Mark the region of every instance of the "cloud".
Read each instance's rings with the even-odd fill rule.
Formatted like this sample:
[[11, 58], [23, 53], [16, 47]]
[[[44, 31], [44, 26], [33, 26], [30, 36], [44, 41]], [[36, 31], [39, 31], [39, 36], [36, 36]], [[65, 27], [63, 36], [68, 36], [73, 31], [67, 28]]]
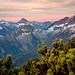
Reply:
[[[67, 14], [68, 15], [75, 14], [75, 0], [0, 0], [0, 17], [3, 16], [8, 17], [15, 16], [19, 17], [18, 16], [20, 17], [23, 16], [27, 17], [28, 15], [28, 19], [30, 15], [32, 17], [33, 15], [34, 18], [37, 17], [39, 18], [40, 17], [46, 16], [46, 19], [48, 17], [48, 19], [51, 15], [56, 15], [54, 16], [61, 15], [66, 15]], [[48, 16], [49, 15], [49, 17]]]
[[[37, 8], [48, 8], [46, 9], [53, 7], [51, 8], [55, 7], [53, 8], [57, 7], [55, 8], [60, 7], [67, 7], [65, 6], [70, 7], [75, 7], [75, 0], [3, 0], [6, 2], [7, 1], [9, 3], [2, 3], [6, 5], [3, 5], [8, 8], [8, 7], [12, 7], [16, 8], [16, 6], [20, 8], [27, 8], [29, 9], [34, 8], [32, 9]], [[1, 5], [0, 4], [0, 6], [1, 6]]]
[[61, 7], [64, 6], [62, 7], [66, 6], [70, 6], [68, 5], [73, 6], [75, 6], [75, 0], [32, 0], [36, 3], [44, 5], [43, 4], [46, 6], [55, 7]]
[[18, 2], [16, 3], [23, 2], [32, 2], [32, 0], [3, 0], [1, 1], [13, 2]]
[[22, 2], [31, 2], [33, 0], [13, 0], [11, 1]]

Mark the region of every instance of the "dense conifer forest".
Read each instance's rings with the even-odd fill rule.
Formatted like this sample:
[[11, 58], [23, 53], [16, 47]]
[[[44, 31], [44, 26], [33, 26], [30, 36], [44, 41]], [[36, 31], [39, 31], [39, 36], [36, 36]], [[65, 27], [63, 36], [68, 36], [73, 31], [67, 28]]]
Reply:
[[0, 58], [0, 75], [75, 75], [75, 38], [73, 38], [69, 40], [65, 43], [64, 42], [62, 39], [56, 39], [55, 42], [52, 43], [52, 48], [51, 50], [47, 48], [47, 47], [43, 42], [42, 45], [38, 45], [38, 47], [37, 51], [40, 55], [40, 57], [29, 60], [28, 62], [23, 65], [23, 67], [19, 68], [21, 67], [16, 67], [13, 69], [12, 70], [12, 65], [14, 61], [12, 59], [12, 55], [8, 54], [7, 53], [6, 59]]

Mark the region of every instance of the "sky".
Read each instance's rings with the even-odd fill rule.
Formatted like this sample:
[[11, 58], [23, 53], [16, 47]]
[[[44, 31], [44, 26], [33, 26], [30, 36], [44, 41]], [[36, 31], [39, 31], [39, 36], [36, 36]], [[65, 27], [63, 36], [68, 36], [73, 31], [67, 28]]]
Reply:
[[2, 20], [13, 21], [17, 21], [21, 19], [22, 18], [24, 18], [30, 21], [55, 21], [68, 16], [69, 17], [75, 15], [75, 0], [0, 0], [0, 20], [4, 19]]

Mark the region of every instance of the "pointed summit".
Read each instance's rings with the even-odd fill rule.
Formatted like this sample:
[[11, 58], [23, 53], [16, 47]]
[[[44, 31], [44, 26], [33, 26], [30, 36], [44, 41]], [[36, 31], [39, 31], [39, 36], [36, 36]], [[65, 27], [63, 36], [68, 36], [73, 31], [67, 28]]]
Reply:
[[7, 21], [3, 20], [0, 20], [0, 22], [5, 23]]
[[24, 23], [29, 22], [24, 18], [23, 18], [19, 21], [17, 22], [19, 23]]

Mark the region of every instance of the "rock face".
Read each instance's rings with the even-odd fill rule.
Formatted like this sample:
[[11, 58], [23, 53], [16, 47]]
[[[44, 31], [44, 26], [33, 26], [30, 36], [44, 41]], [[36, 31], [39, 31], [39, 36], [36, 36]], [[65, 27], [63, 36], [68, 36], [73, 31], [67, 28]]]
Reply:
[[[47, 32], [49, 33], [47, 33], [49, 38], [46, 40], [47, 41], [46, 44], [47, 43], [48, 44], [53, 41], [54, 41], [55, 38], [61, 38], [65, 41], [66, 41], [71, 38], [74, 37], [75, 37], [75, 16], [71, 16], [73, 17], [66, 17], [62, 19], [61, 19], [58, 21], [54, 22], [50, 28], [48, 28]], [[48, 42], [47, 40], [49, 40]]]
[[20, 21], [16, 22], [9, 22], [2, 20], [0, 22], [0, 57], [5, 57], [7, 53], [8, 55], [9, 53], [13, 55], [13, 56], [17, 56], [22, 54], [26, 54], [31, 51], [33, 52], [33, 51], [37, 49], [37, 45], [43, 43], [41, 42], [45, 42], [48, 46], [49, 48], [51, 43], [51, 42], [55, 40], [55, 38], [61, 38], [65, 40], [63, 41], [66, 41], [71, 38], [75, 36], [75, 16], [71, 16], [73, 17], [66, 17], [62, 19], [58, 20], [60, 21], [55, 21], [54, 23], [47, 21], [49, 22], [35, 22], [37, 21], [30, 22], [23, 18]]
[[[32, 25], [33, 23], [34, 22], [30, 22], [23, 18], [19, 21], [17, 22], [9, 22], [2, 20], [0, 22], [0, 57], [4, 57], [8, 54], [10, 53], [11, 55], [16, 56], [22, 54], [24, 54], [32, 50], [36, 50], [38, 44], [41, 43], [41, 40], [37, 37], [38, 35], [36, 37], [35, 33], [36, 35], [36, 30], [39, 29], [34, 27], [36, 26]], [[37, 22], [40, 30], [42, 26], [43, 27], [42, 25], [41, 27], [39, 23], [41, 22]], [[52, 22], [47, 22], [50, 23]], [[45, 23], [44, 25], [46, 26]], [[48, 23], [47, 25], [49, 26]], [[42, 24], [43, 26], [43, 23]]]

